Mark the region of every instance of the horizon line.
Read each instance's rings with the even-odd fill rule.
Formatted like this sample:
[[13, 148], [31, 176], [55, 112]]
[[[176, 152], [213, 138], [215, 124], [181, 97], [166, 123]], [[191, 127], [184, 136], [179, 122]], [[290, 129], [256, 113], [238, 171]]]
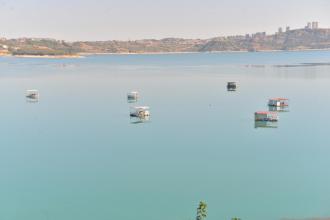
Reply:
[[[9, 37], [11, 38], [4, 37], [0, 37], [0, 40], [20, 40], [29, 39], [43, 40], [47, 40], [62, 41], [71, 43], [78, 42], [98, 42], [117, 41], [128, 42], [133, 41], [154, 40], [160, 41], [162, 40], [169, 39], [173, 39], [194, 40], [208, 40], [216, 38], [240, 37], [252, 36], [255, 34], [265, 34], [266, 36], [270, 36], [278, 34], [280, 32], [276, 32], [269, 34], [268, 35], [266, 31], [258, 31], [258, 32], [242, 34], [230, 35], [218, 35], [213, 37], [203, 38], [178, 37], [173, 36], [158, 38], [148, 38], [126, 39], [118, 39], [96, 40], [68, 40], [52, 37], [31, 37], [33, 36], [27, 37]], [[289, 29], [288, 31], [285, 30], [280, 33], [285, 33], [289, 31], [302, 30], [325, 30], [330, 29], [330, 27], [324, 28], [326, 27], [309, 28], [306, 26], [301, 28]], [[284, 27], [289, 27], [290, 28], [290, 26], [286, 26]], [[283, 27], [278, 27], [281, 28]]]

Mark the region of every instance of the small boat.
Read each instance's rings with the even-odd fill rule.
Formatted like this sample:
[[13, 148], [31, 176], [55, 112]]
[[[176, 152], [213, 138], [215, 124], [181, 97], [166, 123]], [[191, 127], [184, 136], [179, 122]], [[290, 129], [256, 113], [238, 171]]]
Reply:
[[30, 89], [32, 90], [27, 90], [26, 93], [26, 98], [33, 99], [38, 99], [39, 97], [39, 91], [34, 89]]
[[263, 111], [257, 111], [259, 112], [255, 112], [255, 121], [267, 121], [274, 122], [278, 121], [279, 118], [277, 112]]
[[227, 85], [227, 90], [230, 91], [235, 91], [237, 87], [237, 86], [236, 82], [228, 82]]
[[150, 116], [150, 114], [149, 107], [147, 106], [139, 106], [135, 107], [131, 107], [130, 110], [130, 115], [131, 117], [146, 118]]
[[288, 101], [290, 101], [286, 98], [271, 98], [273, 99], [269, 99], [268, 104], [270, 106], [283, 107], [287, 107], [289, 105]]
[[133, 92], [129, 92], [127, 95], [128, 102], [129, 101], [137, 101], [138, 97], [139, 97], [139, 93], [136, 91], [131, 91]]

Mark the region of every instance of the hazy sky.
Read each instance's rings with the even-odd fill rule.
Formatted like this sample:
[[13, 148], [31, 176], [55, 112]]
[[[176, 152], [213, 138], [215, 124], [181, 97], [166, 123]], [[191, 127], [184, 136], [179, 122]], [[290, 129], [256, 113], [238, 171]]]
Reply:
[[303, 27], [309, 21], [319, 21], [321, 27], [330, 27], [330, 0], [197, 0], [93, 0], [0, 0], [0, 36], [11, 38], [16, 37], [48, 37], [67, 40], [107, 40], [114, 39], [121, 40], [149, 38], [179, 37], [190, 38], [206, 38], [218, 36], [250, 33], [260, 31], [275, 32], [279, 26], [289, 25], [293, 28]]

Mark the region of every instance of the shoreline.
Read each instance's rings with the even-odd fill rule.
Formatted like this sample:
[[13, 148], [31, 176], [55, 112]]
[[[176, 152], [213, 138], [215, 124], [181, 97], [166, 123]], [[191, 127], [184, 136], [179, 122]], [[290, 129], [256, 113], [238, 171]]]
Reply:
[[78, 58], [83, 58], [85, 57], [79, 54], [75, 55], [20, 55], [4, 54], [0, 54], [0, 57], [7, 57], [24, 58], [36, 58], [53, 59], [61, 59]]
[[126, 52], [120, 53], [89, 53], [85, 52], [79, 53], [75, 55], [20, 55], [4, 54], [0, 54], [0, 57], [5, 57], [26, 58], [34, 58], [55, 59], [60, 59], [81, 58], [85, 58], [86, 56], [103, 55], [161, 55], [182, 54], [190, 54], [211, 53], [248, 53], [269, 52], [289, 52], [320, 51], [330, 51], [330, 48], [326, 48], [322, 49], [303, 49], [281, 50], [264, 50], [250, 51], [246, 50], [238, 51], [209, 51], [201, 52], [197, 51], [185, 52], [144, 52], [130, 53]]
[[83, 56], [79, 55], [8, 55], [10, 56], [20, 58], [37, 58], [54, 59], [61, 59], [78, 58], [83, 58]]
[[78, 54], [83, 56], [102, 55], [158, 55], [177, 54], [191, 54], [210, 53], [249, 53], [268, 52], [295, 52], [314, 51], [330, 51], [330, 48], [325, 48], [323, 49], [302, 49], [282, 50], [264, 50], [250, 51], [246, 50], [236, 51], [199, 51], [193, 52], [195, 51], [187, 52], [145, 52], [129, 53], [125, 52], [121, 53], [87, 53], [83, 52]]

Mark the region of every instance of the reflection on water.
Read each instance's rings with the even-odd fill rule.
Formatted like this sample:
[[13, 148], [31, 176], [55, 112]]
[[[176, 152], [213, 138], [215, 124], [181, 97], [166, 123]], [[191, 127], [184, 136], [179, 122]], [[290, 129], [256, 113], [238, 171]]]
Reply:
[[330, 66], [330, 63], [328, 62], [321, 62], [317, 63], [306, 63], [294, 64], [278, 65], [274, 65], [274, 67], [279, 67], [277, 68], [286, 67], [309, 67], [324, 66]]
[[255, 121], [255, 128], [278, 128], [278, 122], [266, 121]]
[[39, 101], [39, 97], [26, 97], [26, 102], [29, 103], [38, 103]]
[[227, 87], [227, 91], [230, 92], [235, 92], [236, 90], [236, 86], [235, 88]]
[[250, 68], [264, 68], [267, 66], [265, 65], [259, 65], [253, 64], [249, 65], [250, 64], [246, 65], [245, 66], [245, 67]]
[[127, 99], [127, 102], [130, 103], [136, 103], [137, 101], [137, 99]]
[[150, 116], [138, 117], [134, 117], [130, 116], [130, 123], [133, 124], [137, 124], [150, 122]]

